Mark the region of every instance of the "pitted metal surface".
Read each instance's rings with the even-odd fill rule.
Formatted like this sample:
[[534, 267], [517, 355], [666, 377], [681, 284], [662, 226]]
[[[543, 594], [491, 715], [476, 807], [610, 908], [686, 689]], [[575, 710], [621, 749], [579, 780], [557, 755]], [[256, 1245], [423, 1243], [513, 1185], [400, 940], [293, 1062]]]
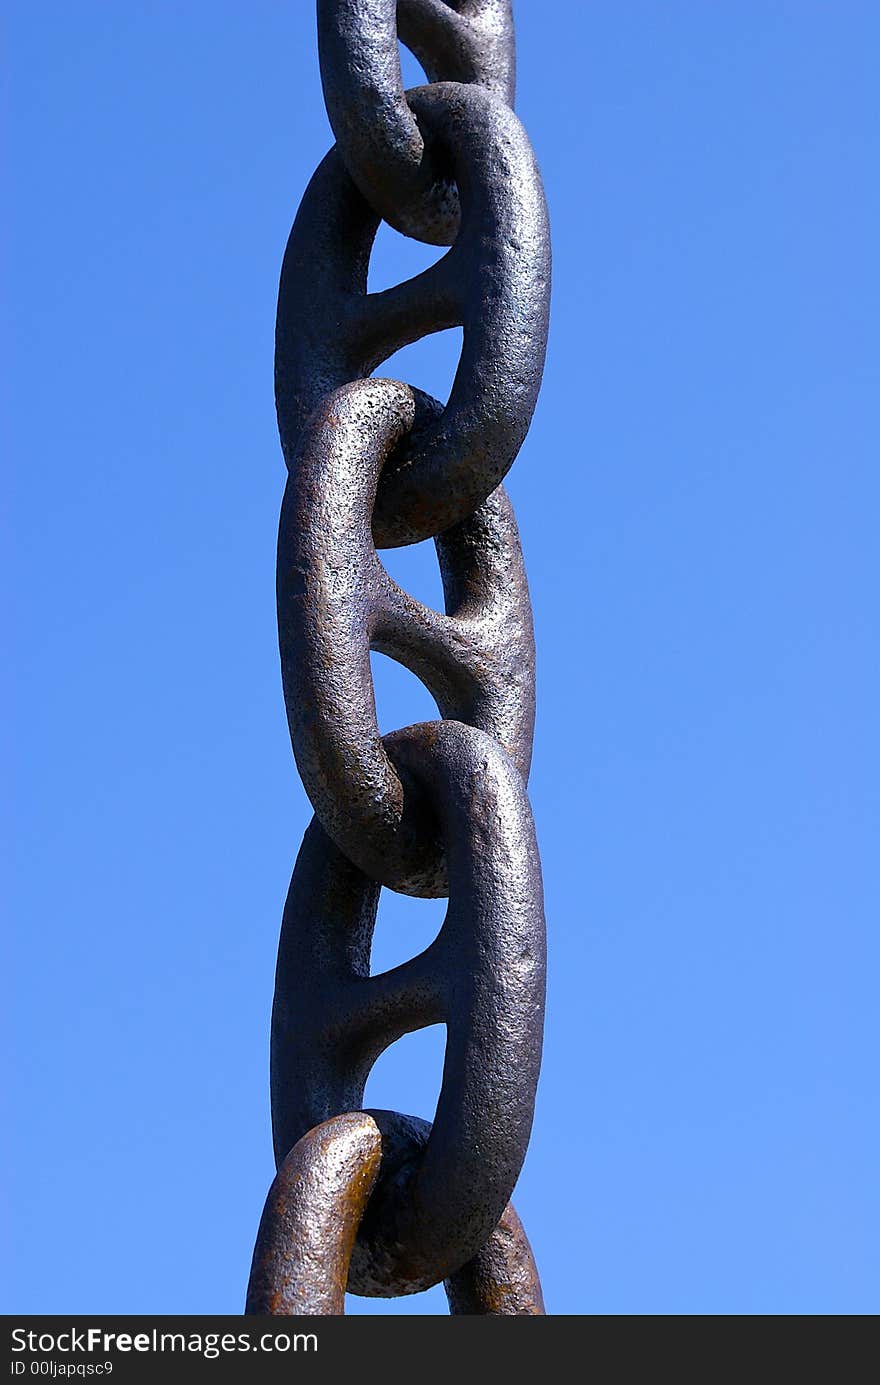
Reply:
[[[277, 1169], [253, 1254], [248, 1313], [342, 1314], [345, 1292], [392, 1298], [444, 1282], [453, 1314], [539, 1315], [545, 1311], [534, 1258], [510, 1200], [530, 1137], [541, 1054], [545, 975], [545, 933], [540, 863], [526, 787], [532, 751], [535, 663], [531, 607], [516, 521], [502, 481], [518, 452], [535, 408], [544, 362], [549, 312], [550, 252], [544, 192], [528, 137], [513, 112], [514, 54], [510, 3], [503, 0], [318, 0], [320, 63], [328, 111], [337, 141], [309, 183], [284, 253], [276, 325], [276, 405], [288, 476], [278, 533], [277, 600], [283, 689], [295, 759], [315, 814], [302, 843], [284, 910], [272, 1017], [272, 1118]], [[403, 1035], [432, 1024], [445, 1024], [447, 1040], [441, 1093], [432, 1123], [394, 1111], [362, 1111], [365, 1083], [379, 1054]], [[369, 954], [382, 887], [413, 895], [450, 897], [444, 924], [430, 947], [389, 972], [372, 975]], [[369, 377], [399, 347], [454, 325], [463, 327], [462, 355], [446, 405], [400, 381]], [[371, 649], [389, 655], [419, 676], [438, 704], [439, 719], [380, 736], [370, 665]], [[394, 288], [368, 294], [366, 272], [380, 217], [410, 236], [451, 247], [431, 268]], [[434, 538], [445, 591], [443, 614], [415, 600], [388, 576], [376, 549]], [[423, 62], [430, 85], [403, 92], [397, 37]]]
[[459, 1271], [444, 1282], [451, 1313], [457, 1315], [475, 1315], [536, 1316], [545, 1314], [543, 1295], [533, 1253], [521, 1222], [512, 1204], [508, 1205], [492, 1235], [478, 1254]]
[[309, 1131], [282, 1160], [267, 1199], [256, 1242], [245, 1309], [248, 1315], [343, 1315], [350, 1257], [361, 1220], [382, 1162], [382, 1137], [370, 1115], [360, 1111], [338, 1115]]

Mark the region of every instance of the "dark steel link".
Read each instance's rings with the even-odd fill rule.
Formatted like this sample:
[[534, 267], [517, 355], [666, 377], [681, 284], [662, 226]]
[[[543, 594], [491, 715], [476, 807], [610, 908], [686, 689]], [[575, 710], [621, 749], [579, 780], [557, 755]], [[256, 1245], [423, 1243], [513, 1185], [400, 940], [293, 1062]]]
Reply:
[[460, 0], [457, 5], [431, 0], [318, 0], [318, 42], [324, 97], [337, 145], [347, 170], [374, 211], [403, 233], [436, 245], [452, 245], [459, 229], [460, 211], [454, 177], [443, 157], [424, 137], [417, 116], [408, 106], [401, 75], [397, 37], [415, 53], [430, 80], [481, 84], [512, 106], [515, 80], [514, 38], [509, 0]]
[[411, 106], [432, 138], [432, 146], [447, 152], [462, 196], [463, 220], [455, 245], [435, 264], [416, 277], [382, 292], [367, 294], [367, 268], [378, 219], [350, 179], [335, 149], [327, 155], [309, 184], [289, 238], [282, 269], [276, 330], [276, 402], [283, 449], [289, 466], [308, 418], [324, 398], [341, 385], [367, 376], [399, 348], [430, 333], [459, 325], [464, 328], [460, 361], [446, 408], [425, 403], [410, 434], [391, 453], [380, 479], [373, 518], [373, 534], [378, 547], [397, 546], [432, 537], [469, 516], [502, 481], [523, 443], [537, 399], [545, 358], [549, 310], [550, 258], [546, 207], [539, 173], [526, 133], [511, 110], [481, 87], [444, 83], [409, 92]]
[[292, 466], [282, 506], [278, 561], [278, 621], [285, 699], [297, 766], [321, 824], [347, 856], [374, 879], [397, 890], [419, 895], [445, 895], [447, 881], [431, 812], [411, 782], [405, 787], [383, 746], [377, 723], [369, 654], [371, 648], [397, 659], [422, 679], [436, 699], [442, 717], [467, 723], [488, 732], [509, 752], [524, 778], [528, 776], [534, 720], [534, 648], [530, 602], [516, 525], [508, 498], [501, 487], [469, 518], [436, 539], [448, 615], [444, 617], [410, 597], [391, 580], [379, 560], [369, 531], [377, 480], [389, 449], [410, 428], [416, 408], [412, 390], [392, 380], [370, 380], [346, 386], [324, 399], [305, 432]]
[[518, 1177], [531, 1129], [543, 1023], [545, 944], [540, 866], [526, 790], [515, 764], [489, 735], [454, 721], [411, 726], [384, 739], [393, 761], [424, 787], [436, 814], [448, 862], [450, 901], [443, 928], [427, 950], [389, 972], [370, 977], [370, 946], [380, 889], [343, 856], [314, 820], [304, 839], [288, 893], [278, 957], [272, 1029], [272, 1109], [276, 1157], [279, 1162], [307, 1130], [341, 1111], [359, 1110], [370, 1069], [381, 1052], [402, 1035], [430, 1024], [446, 1023], [447, 1041], [442, 1089], [432, 1127], [388, 1112], [373, 1114], [383, 1133], [383, 1167], [353, 1254], [350, 1287], [356, 1292], [385, 1296], [414, 1292], [448, 1277], [481, 1249], [497, 1224]]

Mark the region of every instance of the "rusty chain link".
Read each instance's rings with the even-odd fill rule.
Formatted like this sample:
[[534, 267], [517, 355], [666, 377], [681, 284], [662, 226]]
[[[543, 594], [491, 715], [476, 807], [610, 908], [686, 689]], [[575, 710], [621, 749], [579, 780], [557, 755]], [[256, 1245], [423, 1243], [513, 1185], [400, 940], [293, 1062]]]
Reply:
[[[520, 449], [536, 402], [544, 363], [549, 309], [550, 249], [544, 194], [529, 140], [513, 112], [514, 46], [510, 0], [317, 0], [319, 51], [325, 102], [337, 142], [312, 177], [291, 232], [282, 267], [276, 331], [276, 404], [288, 475], [278, 542], [278, 625], [284, 694], [296, 763], [315, 812], [299, 853], [283, 915], [272, 1020], [272, 1116], [277, 1167], [256, 1241], [246, 1312], [282, 1314], [343, 1313], [345, 1291], [389, 1298], [444, 1282], [452, 1313], [539, 1314], [545, 1310], [528, 1241], [510, 1202], [531, 1131], [542, 1040], [545, 936], [540, 865], [526, 789], [534, 721], [534, 650], [530, 602], [516, 524], [502, 480]], [[432, 1124], [394, 1112], [361, 1110], [365, 1082], [379, 1054], [407, 1032], [441, 1022], [448, 1028], [442, 1088]], [[370, 975], [370, 949], [381, 887], [417, 896], [450, 897], [443, 928], [427, 950], [387, 973]], [[464, 327], [460, 361], [446, 406], [402, 382], [370, 377], [379, 364], [408, 342], [455, 325]], [[442, 719], [379, 735], [369, 651], [381, 651], [413, 670], [434, 696]], [[381, 218], [408, 236], [451, 248], [431, 268], [392, 289], [368, 294], [366, 270]], [[376, 550], [430, 538], [435, 540], [443, 581], [445, 616], [415, 601], [388, 577]], [[403, 92], [397, 38], [423, 63], [430, 85]]]

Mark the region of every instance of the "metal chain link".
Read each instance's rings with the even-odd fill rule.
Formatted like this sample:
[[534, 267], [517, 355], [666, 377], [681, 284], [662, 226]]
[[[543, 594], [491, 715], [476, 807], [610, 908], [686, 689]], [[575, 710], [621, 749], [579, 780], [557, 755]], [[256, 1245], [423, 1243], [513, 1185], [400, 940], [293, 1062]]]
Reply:
[[[261, 1220], [248, 1290], [247, 1313], [343, 1313], [345, 1292], [395, 1297], [444, 1281], [452, 1313], [543, 1314], [535, 1261], [510, 1199], [529, 1140], [540, 1061], [544, 1001], [545, 935], [540, 865], [526, 789], [534, 720], [534, 648], [530, 603], [516, 523], [502, 483], [531, 421], [543, 370], [549, 310], [550, 251], [544, 192], [528, 138], [512, 110], [515, 62], [510, 0], [317, 0], [319, 49], [325, 101], [337, 143], [312, 177], [291, 232], [282, 267], [276, 334], [276, 404], [288, 472], [278, 543], [278, 623], [285, 700], [296, 763], [315, 812], [297, 859], [283, 916], [272, 1021], [272, 1111], [277, 1173]], [[361, 1110], [365, 1083], [376, 1058], [399, 1036], [437, 1022], [448, 1027], [443, 1082], [433, 1124], [394, 1112]], [[416, 896], [450, 896], [443, 928], [428, 949], [390, 972], [370, 976], [370, 948], [381, 886]], [[400, 346], [452, 326], [464, 327], [460, 362], [446, 406], [402, 382], [368, 377]], [[433, 694], [442, 719], [379, 735], [369, 651], [385, 652], [414, 672]], [[451, 247], [429, 270], [383, 293], [366, 293], [372, 241], [382, 217], [408, 236]], [[445, 616], [415, 601], [387, 576], [376, 549], [434, 538], [443, 580]], [[423, 63], [430, 85], [403, 92], [397, 37]]]

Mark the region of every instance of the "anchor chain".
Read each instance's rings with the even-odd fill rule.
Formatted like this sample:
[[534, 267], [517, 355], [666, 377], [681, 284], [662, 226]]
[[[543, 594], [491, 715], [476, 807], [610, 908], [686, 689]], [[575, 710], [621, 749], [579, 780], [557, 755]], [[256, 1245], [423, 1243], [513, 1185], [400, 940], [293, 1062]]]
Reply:
[[[288, 476], [278, 532], [277, 595], [282, 681], [295, 760], [315, 813], [298, 855], [283, 916], [272, 1019], [271, 1090], [277, 1174], [263, 1212], [248, 1288], [247, 1313], [340, 1314], [346, 1293], [393, 1297], [445, 1282], [451, 1313], [543, 1314], [535, 1260], [510, 1200], [529, 1141], [541, 1053], [545, 976], [545, 932], [540, 864], [526, 788], [534, 723], [534, 643], [529, 595], [516, 521], [502, 482], [526, 435], [538, 395], [546, 350], [550, 284], [549, 232], [542, 184], [528, 137], [513, 111], [514, 43], [510, 0], [317, 0], [319, 53], [325, 100], [336, 143], [318, 167], [302, 200], [284, 255], [276, 327], [276, 406]], [[433, 1023], [448, 1028], [442, 1087], [433, 1123], [395, 1112], [361, 1110], [370, 1067], [396, 1038]], [[381, 887], [416, 896], [450, 898], [443, 928], [426, 951], [386, 973], [370, 975], [370, 949]], [[445, 406], [404, 382], [372, 377], [382, 362], [408, 342], [453, 326], [463, 327], [462, 356]], [[370, 650], [384, 652], [417, 674], [435, 698], [441, 718], [380, 736], [370, 666]], [[430, 269], [384, 292], [367, 293], [369, 254], [381, 218], [406, 235], [450, 249]], [[376, 551], [430, 538], [435, 542], [443, 583], [445, 615], [416, 602], [389, 577]], [[418, 57], [430, 82], [404, 92], [397, 39]]]

